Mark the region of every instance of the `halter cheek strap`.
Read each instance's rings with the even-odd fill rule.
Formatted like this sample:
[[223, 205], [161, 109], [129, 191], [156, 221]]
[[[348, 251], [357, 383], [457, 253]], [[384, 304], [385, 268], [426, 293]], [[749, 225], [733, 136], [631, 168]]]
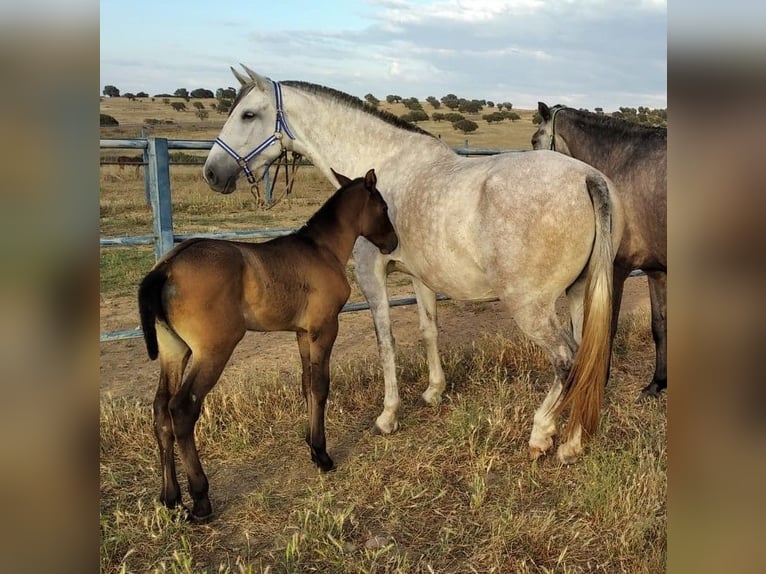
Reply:
[[551, 121], [550, 119], [551, 126], [551, 131], [550, 150], [555, 151], [555, 139], [556, 135], [555, 130], [555, 118], [558, 112], [564, 109], [563, 107], [554, 107], [551, 112]]
[[[278, 82], [272, 81], [274, 89], [276, 102], [276, 120], [274, 133], [265, 140], [245, 156], [241, 156], [231, 147], [227, 144], [219, 137], [215, 139], [215, 143], [221, 146], [237, 163], [244, 172], [250, 184], [256, 184], [256, 178], [248, 164], [254, 158], [275, 142], [281, 143], [283, 132], [291, 139], [295, 141], [295, 137], [288, 126], [284, 114], [281, 87]], [[273, 162], [266, 166], [264, 173], [267, 174], [269, 168]]]

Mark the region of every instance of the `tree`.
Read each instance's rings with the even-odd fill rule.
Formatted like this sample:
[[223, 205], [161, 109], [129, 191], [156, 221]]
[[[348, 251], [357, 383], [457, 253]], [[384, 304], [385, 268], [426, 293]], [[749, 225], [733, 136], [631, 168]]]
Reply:
[[499, 122], [503, 121], [506, 117], [503, 113], [499, 112], [495, 112], [483, 115], [482, 118], [490, 124], [493, 122]]
[[459, 103], [457, 96], [453, 94], [448, 94], [441, 98], [441, 103], [452, 110], [458, 109]]
[[113, 117], [107, 114], [102, 113], [100, 116], [100, 127], [109, 126], [118, 126], [119, 122]]
[[119, 97], [120, 95], [120, 90], [114, 86], [112, 85], [106, 85], [103, 90], [103, 94], [104, 96], [113, 97]]
[[130, 101], [135, 101], [136, 97], [136, 95], [132, 93], [128, 92], [129, 93], [124, 93], [122, 97], [126, 98]]
[[197, 110], [201, 110], [204, 108], [204, 104], [202, 102], [196, 101], [192, 104]]
[[421, 110], [413, 110], [399, 117], [406, 121], [413, 123], [420, 121], [425, 121], [429, 119], [428, 115], [425, 111]]
[[148, 93], [144, 92], [145, 91], [141, 91], [136, 94], [137, 99], [138, 98], [147, 98], [149, 97]]
[[535, 125], [539, 125], [542, 121], [542, 117], [540, 116], [539, 112], [536, 111], [532, 119], [532, 123]]
[[444, 115], [444, 119], [452, 123], [465, 119], [463, 115], [459, 113], [453, 112], [451, 112]]
[[458, 106], [458, 111], [462, 113], [479, 113], [482, 109], [482, 103], [478, 100], [473, 100], [469, 101], [467, 100], [462, 100]]
[[189, 99], [189, 93], [187, 89], [183, 88], [179, 88], [174, 92], [174, 96], [183, 98], [187, 100]]
[[392, 103], [397, 103], [402, 101], [401, 97], [397, 95], [387, 95], [386, 98], [387, 103], [391, 104]]
[[440, 112], [434, 112], [431, 117], [433, 121], [439, 122], [445, 119], [445, 114]]
[[193, 98], [212, 98], [215, 96], [211, 90], [200, 88], [198, 88], [190, 92], [190, 96]]
[[417, 98], [412, 97], [408, 98], [402, 100], [402, 102], [406, 108], [414, 111], [419, 110], [423, 110], [422, 105]]
[[464, 119], [453, 123], [453, 128], [461, 131], [465, 134], [475, 131], [478, 127], [478, 124], [468, 119]]
[[380, 103], [380, 101], [371, 93], [369, 93], [364, 96], [364, 98], [367, 102], [368, 103], [374, 107], [378, 107]]
[[169, 105], [176, 111], [185, 111], [186, 107], [184, 103], [182, 102], [173, 102]]
[[441, 103], [438, 99], [433, 96], [427, 96], [426, 100], [434, 109], [438, 109], [441, 107]]
[[201, 120], [204, 120], [208, 118], [209, 112], [206, 110], [202, 109], [198, 109], [195, 115]]
[[508, 112], [506, 116], [508, 118], [513, 122], [514, 122], [521, 119], [521, 117], [518, 113], [514, 112]]
[[236, 97], [237, 93], [236, 89], [232, 87], [225, 88], [219, 88], [216, 90], [215, 97], [218, 100], [229, 100], [233, 101]]

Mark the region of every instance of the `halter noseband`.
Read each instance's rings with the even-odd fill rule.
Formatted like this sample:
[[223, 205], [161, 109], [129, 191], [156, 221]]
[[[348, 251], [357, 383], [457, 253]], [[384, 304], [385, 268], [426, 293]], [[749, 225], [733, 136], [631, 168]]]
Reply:
[[274, 133], [244, 157], [237, 154], [237, 152], [227, 144], [219, 137], [215, 138], [215, 143], [221, 146], [237, 163], [244, 172], [250, 184], [256, 184], [256, 178], [252, 171], [249, 167], [248, 163], [259, 154], [274, 143], [279, 142], [282, 149], [280, 155], [267, 165], [264, 171], [264, 179], [268, 178], [268, 171], [272, 164], [286, 154], [286, 151], [282, 145], [282, 131], [291, 139], [295, 141], [295, 137], [289, 128], [284, 115], [281, 87], [278, 82], [272, 80], [275, 94], [276, 104], [276, 120]]

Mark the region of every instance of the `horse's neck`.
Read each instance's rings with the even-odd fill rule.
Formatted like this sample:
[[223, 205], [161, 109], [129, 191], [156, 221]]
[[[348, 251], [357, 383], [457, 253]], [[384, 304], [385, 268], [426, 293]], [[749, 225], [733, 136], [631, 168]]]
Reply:
[[332, 253], [344, 267], [350, 257], [356, 240], [359, 235], [358, 222], [363, 203], [361, 198], [346, 192], [336, 193], [307, 223], [299, 232], [309, 238], [319, 247]]
[[613, 137], [606, 126], [600, 125], [588, 118], [583, 120], [574, 115], [570, 116], [563, 116], [562, 134], [570, 134], [564, 136], [571, 155], [576, 158], [602, 171], [609, 172], [614, 160], [615, 147], [613, 143]]
[[375, 168], [377, 174], [390, 184], [386, 190], [381, 190], [384, 196], [393, 193], [402, 177], [413, 172], [408, 165], [418, 161], [429, 161], [432, 157], [451, 152], [450, 148], [431, 136], [402, 129], [366, 112], [341, 102], [292, 88], [285, 98], [285, 111], [288, 123], [296, 134], [296, 149], [311, 160], [314, 165], [331, 181], [335, 180], [331, 168], [352, 178], [362, 176], [369, 168]]

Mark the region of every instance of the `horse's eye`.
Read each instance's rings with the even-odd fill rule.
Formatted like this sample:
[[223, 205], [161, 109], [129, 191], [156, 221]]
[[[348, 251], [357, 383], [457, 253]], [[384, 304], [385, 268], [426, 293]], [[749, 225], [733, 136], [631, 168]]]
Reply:
[[255, 113], [251, 111], [246, 111], [242, 113], [242, 119], [252, 119], [255, 117]]

